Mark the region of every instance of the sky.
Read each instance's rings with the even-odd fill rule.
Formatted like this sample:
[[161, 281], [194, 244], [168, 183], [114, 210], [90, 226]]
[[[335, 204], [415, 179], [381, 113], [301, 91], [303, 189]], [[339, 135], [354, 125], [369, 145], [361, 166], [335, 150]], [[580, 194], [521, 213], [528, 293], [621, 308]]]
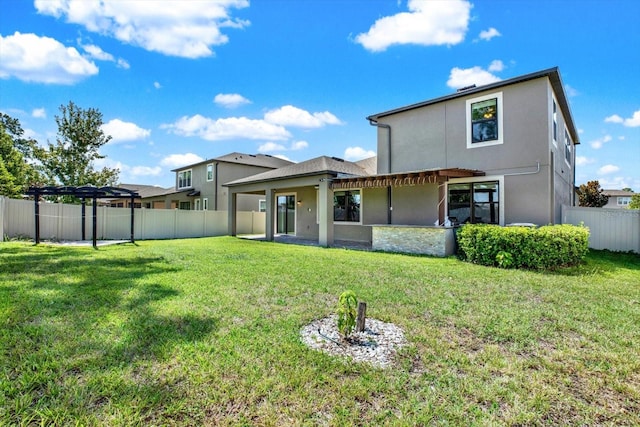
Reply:
[[43, 144], [56, 141], [58, 109], [71, 101], [82, 108], [97, 108], [103, 115], [103, 130], [113, 139], [100, 150], [105, 157], [95, 165], [120, 168], [120, 182], [172, 187], [176, 181], [173, 169], [233, 152], [270, 154], [298, 162], [326, 154], [354, 161], [376, 154], [376, 131], [365, 118], [370, 115], [449, 94], [469, 84], [482, 85], [558, 66], [580, 138], [577, 154], [576, 185], [597, 179], [603, 189], [640, 189], [640, 0], [436, 0], [163, 0], [0, 0], [0, 111], [19, 120], [26, 134]]

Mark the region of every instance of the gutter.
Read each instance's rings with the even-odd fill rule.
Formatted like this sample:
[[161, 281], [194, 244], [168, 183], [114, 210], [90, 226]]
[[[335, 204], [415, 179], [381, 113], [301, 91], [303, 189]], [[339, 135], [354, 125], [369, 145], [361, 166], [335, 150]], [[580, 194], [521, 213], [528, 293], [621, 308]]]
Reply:
[[[388, 154], [388, 158], [387, 173], [391, 174], [392, 164], [391, 139], [391, 126], [387, 124], [378, 123], [378, 121], [368, 116], [369, 124], [378, 128], [384, 128], [388, 130], [387, 143]], [[387, 214], [387, 224], [392, 224], [392, 187], [388, 185], [387, 190], [387, 203], [388, 207]]]

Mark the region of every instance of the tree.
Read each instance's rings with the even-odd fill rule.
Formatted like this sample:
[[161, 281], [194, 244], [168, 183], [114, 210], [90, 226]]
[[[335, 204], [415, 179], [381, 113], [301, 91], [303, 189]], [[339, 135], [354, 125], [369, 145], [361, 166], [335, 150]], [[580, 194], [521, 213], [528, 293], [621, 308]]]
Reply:
[[102, 114], [99, 110], [93, 108], [82, 109], [70, 101], [67, 106], [60, 105], [61, 116], [55, 116], [58, 132], [55, 145], [49, 142], [47, 147], [35, 149], [36, 157], [41, 163], [43, 171], [51, 181], [59, 185], [70, 186], [79, 186], [88, 185], [101, 186], [114, 185], [118, 180], [119, 170], [105, 167], [101, 170], [95, 170], [94, 161], [106, 157], [99, 152], [100, 148], [110, 141], [111, 136], [106, 136], [101, 128], [103, 123]]
[[631, 200], [631, 201], [628, 206], [629, 209], [640, 209], [640, 193], [636, 194], [633, 194]]
[[590, 181], [585, 184], [580, 185], [578, 190], [579, 202], [579, 206], [588, 207], [601, 207], [607, 204], [608, 200], [608, 196], [604, 195], [600, 186], [599, 182], [597, 181]]
[[34, 148], [36, 144], [35, 140], [22, 138], [24, 132], [20, 125], [19, 121], [3, 113], [0, 113], [0, 195], [17, 198], [21, 197], [25, 192], [28, 186], [37, 184], [42, 182], [41, 176], [33, 165], [29, 162]]

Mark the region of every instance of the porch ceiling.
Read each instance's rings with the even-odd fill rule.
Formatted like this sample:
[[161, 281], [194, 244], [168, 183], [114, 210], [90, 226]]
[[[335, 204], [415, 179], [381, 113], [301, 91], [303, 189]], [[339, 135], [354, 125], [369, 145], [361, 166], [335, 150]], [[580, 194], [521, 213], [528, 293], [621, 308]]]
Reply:
[[330, 188], [334, 189], [374, 188], [410, 186], [441, 183], [446, 181], [450, 178], [484, 176], [485, 172], [475, 170], [456, 168], [442, 168], [437, 169], [389, 174], [340, 178], [334, 178]]

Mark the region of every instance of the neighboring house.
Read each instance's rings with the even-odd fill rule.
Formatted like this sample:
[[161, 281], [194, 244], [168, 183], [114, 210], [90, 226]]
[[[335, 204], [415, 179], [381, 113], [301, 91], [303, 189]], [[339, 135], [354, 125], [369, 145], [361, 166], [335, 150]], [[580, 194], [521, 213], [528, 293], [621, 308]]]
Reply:
[[[140, 198], [134, 199], [134, 208], [165, 208], [165, 196], [175, 191], [173, 187], [169, 188], [164, 188], [156, 186], [135, 184], [118, 184], [117, 187], [129, 190], [134, 191], [140, 195]], [[102, 204], [105, 204], [111, 207], [118, 207], [129, 208], [131, 204], [131, 200], [127, 198], [125, 199], [105, 199]]]
[[[289, 161], [268, 155], [260, 154], [255, 155], [234, 152], [223, 156], [189, 165], [173, 170], [176, 174], [176, 180], [175, 191], [166, 197], [166, 203], [169, 207], [190, 210], [225, 210], [227, 206], [227, 189], [221, 185], [227, 182], [293, 164]], [[259, 211], [264, 202], [264, 197], [253, 195], [244, 195], [238, 199], [238, 211]]]
[[579, 141], [558, 69], [553, 68], [479, 87], [466, 88], [450, 95], [368, 116], [370, 124], [378, 127], [377, 164], [374, 172], [360, 164], [324, 157], [226, 183], [228, 188], [229, 234], [236, 235], [235, 213], [243, 194], [263, 194], [266, 206], [266, 238], [271, 241], [277, 233], [292, 233], [298, 236], [317, 238], [321, 245], [332, 245], [335, 239], [372, 242], [372, 229], [379, 225], [399, 225], [429, 227], [472, 222], [506, 225], [511, 223], [560, 224], [562, 205], [574, 205], [575, 148]]
[[632, 197], [635, 193], [633, 191], [615, 190], [603, 190], [602, 193], [608, 197], [608, 203], [602, 207], [607, 208], [618, 208], [627, 209], [631, 201]]

